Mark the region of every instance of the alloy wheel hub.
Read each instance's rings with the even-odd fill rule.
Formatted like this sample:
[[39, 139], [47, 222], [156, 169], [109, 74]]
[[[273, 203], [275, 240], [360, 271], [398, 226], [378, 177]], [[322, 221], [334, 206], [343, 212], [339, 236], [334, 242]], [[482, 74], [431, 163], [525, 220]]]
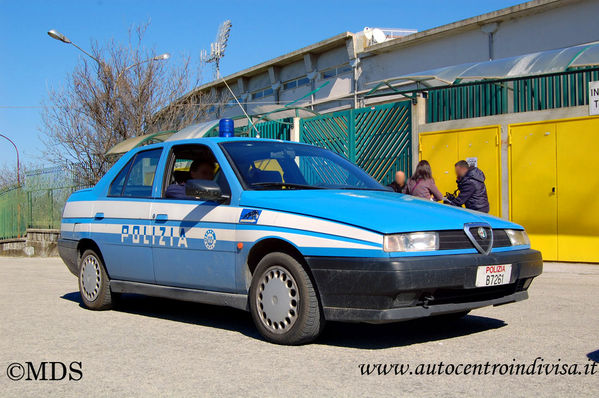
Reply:
[[82, 272], [81, 283], [82, 291], [88, 301], [94, 301], [97, 297], [99, 293], [100, 287], [100, 268], [98, 260], [93, 256], [89, 255], [82, 262], [82, 267], [81, 274]]
[[260, 314], [260, 319], [265, 327], [276, 333], [284, 333], [293, 326], [298, 316], [298, 311], [299, 297], [297, 285], [290, 273], [283, 268], [278, 266], [272, 266], [261, 277], [256, 303]]

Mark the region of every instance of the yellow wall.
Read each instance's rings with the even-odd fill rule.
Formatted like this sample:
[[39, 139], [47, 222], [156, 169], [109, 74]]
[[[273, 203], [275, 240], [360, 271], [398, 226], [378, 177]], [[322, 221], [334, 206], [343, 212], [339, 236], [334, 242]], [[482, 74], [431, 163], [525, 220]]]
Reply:
[[509, 129], [510, 139], [509, 161], [510, 165], [510, 219], [523, 225], [530, 234], [532, 247], [541, 251], [545, 260], [599, 262], [599, 179], [599, 117], [587, 117], [585, 118], [558, 120], [543, 122], [511, 125]]
[[487, 190], [490, 206], [490, 214], [501, 216], [501, 188], [500, 183], [501, 179], [500, 164], [500, 126], [487, 126], [478, 128], [421, 133], [419, 137], [420, 160], [424, 159], [430, 162], [436, 183], [441, 192], [454, 192], [457, 188], [454, 164], [459, 160], [473, 157], [477, 158], [479, 168], [485, 173]]

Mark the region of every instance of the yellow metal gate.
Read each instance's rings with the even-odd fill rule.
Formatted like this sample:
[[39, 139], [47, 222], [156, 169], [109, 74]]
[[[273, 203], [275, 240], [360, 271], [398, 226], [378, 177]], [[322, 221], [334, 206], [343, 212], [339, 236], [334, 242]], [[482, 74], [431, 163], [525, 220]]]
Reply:
[[599, 117], [587, 117], [585, 118], [560, 120], [514, 125], [510, 125], [510, 219], [525, 226], [529, 232], [533, 248], [541, 250], [545, 260], [599, 262], [599, 201], [596, 196], [599, 191], [598, 155], [599, 151]]
[[475, 160], [479, 168], [485, 173], [487, 190], [490, 206], [490, 214], [501, 217], [501, 188], [500, 183], [501, 179], [500, 164], [500, 126], [488, 126], [479, 128], [421, 133], [419, 138], [420, 158], [428, 160], [431, 165], [436, 183], [441, 192], [452, 192], [457, 189], [456, 178], [453, 165], [459, 160]]

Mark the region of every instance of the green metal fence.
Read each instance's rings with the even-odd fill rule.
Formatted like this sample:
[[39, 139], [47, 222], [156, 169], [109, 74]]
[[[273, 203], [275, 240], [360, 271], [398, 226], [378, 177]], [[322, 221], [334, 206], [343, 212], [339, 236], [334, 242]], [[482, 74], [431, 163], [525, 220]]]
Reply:
[[470, 83], [440, 88], [432, 88], [428, 90], [427, 110], [426, 119], [427, 123], [504, 114], [510, 112], [523, 112], [574, 106], [588, 105], [588, 82], [599, 80], [599, 68], [593, 67], [573, 70], [565, 72], [541, 76]]
[[599, 69], [585, 69], [553, 75], [520, 79], [513, 81], [514, 99], [514, 112], [523, 112], [574, 106], [588, 105], [588, 85], [589, 81], [594, 81], [599, 80]]
[[[254, 125], [259, 132], [261, 138], [288, 140], [290, 139], [290, 132], [293, 125], [293, 118], [285, 118], [283, 119], [275, 120], [257, 123]], [[235, 127], [235, 135], [245, 137], [256, 137], [256, 130], [251, 128], [251, 126]], [[204, 137], [218, 137], [218, 125], [204, 135]]]
[[[260, 137], [264, 138], [286, 140], [290, 140], [290, 132], [293, 125], [293, 118], [285, 118], [280, 120], [263, 122], [255, 124], [256, 129], [260, 132]], [[256, 136], [256, 132], [253, 128], [248, 133], [249, 136], [254, 137]]]
[[59, 229], [60, 226], [63, 208], [70, 194], [83, 187], [69, 186], [71, 187], [63, 187], [29, 190], [23, 187], [14, 188], [0, 193], [0, 239], [15, 238], [24, 236], [27, 228]]
[[13, 238], [21, 237], [25, 234], [25, 230], [27, 226], [27, 222], [29, 218], [27, 214], [28, 203], [27, 202], [27, 196], [23, 189], [19, 187], [17, 188], [13, 188], [0, 193], [0, 239]]
[[504, 84], [496, 83], [478, 83], [480, 84], [460, 85], [451, 87], [429, 90], [428, 95], [426, 119], [428, 123], [469, 118], [488, 116], [506, 113], [508, 112], [508, 92], [507, 88]]
[[70, 194], [76, 190], [87, 187], [83, 185], [78, 184], [75, 178], [66, 168], [58, 167], [53, 167], [28, 171], [25, 176], [23, 185], [0, 192], [0, 239], [15, 238], [24, 236], [27, 228], [59, 229], [60, 226], [63, 208]]
[[401, 170], [411, 175], [411, 103], [407, 101], [393, 103], [357, 109], [352, 109], [300, 120], [300, 141], [305, 142], [332, 150], [344, 156], [365, 170], [372, 176], [383, 184], [387, 184], [393, 181], [395, 172]]
[[342, 155], [350, 160], [355, 161], [355, 147], [353, 143], [355, 136], [355, 127], [352, 121], [352, 116], [351, 111], [344, 111], [336, 112], [307, 119], [300, 120], [300, 141], [332, 150]]

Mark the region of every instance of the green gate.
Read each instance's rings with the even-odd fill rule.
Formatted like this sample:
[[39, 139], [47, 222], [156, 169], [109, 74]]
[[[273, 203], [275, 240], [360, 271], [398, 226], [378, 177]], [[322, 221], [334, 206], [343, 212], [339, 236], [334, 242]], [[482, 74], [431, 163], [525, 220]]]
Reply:
[[382, 105], [336, 112], [307, 119], [302, 119], [300, 123], [300, 141], [332, 150], [342, 155], [362, 168], [381, 183], [386, 184], [392, 182], [396, 171], [401, 170], [411, 175], [411, 104], [409, 100]]
[[[254, 124], [255, 130], [249, 125], [235, 128], [235, 135], [243, 137], [256, 137], [256, 129], [260, 134], [261, 138], [288, 140], [290, 139], [290, 132], [293, 125], [293, 118], [285, 118], [283, 119], [266, 121], [264, 122], [259, 122]], [[218, 125], [217, 125], [203, 136], [205, 137], [218, 137], [219, 132], [218, 129]]]
[[[285, 140], [290, 140], [290, 131], [293, 125], [293, 118], [286, 118], [284, 119], [276, 120], [257, 123], [255, 125], [256, 129], [260, 132], [260, 137], [263, 138]], [[249, 136], [253, 137], [257, 136], [255, 130], [250, 127]]]

